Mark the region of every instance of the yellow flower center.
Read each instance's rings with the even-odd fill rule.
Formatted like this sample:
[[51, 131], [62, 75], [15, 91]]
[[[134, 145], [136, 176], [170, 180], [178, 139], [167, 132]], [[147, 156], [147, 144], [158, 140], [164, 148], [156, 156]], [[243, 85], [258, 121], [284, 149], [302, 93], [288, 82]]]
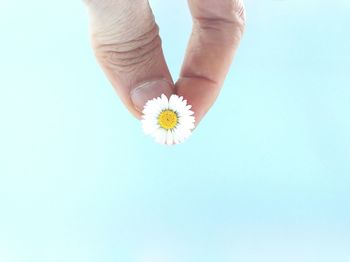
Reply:
[[158, 122], [161, 128], [168, 130], [175, 128], [178, 123], [178, 116], [174, 111], [170, 110], [165, 110], [161, 112], [158, 118]]

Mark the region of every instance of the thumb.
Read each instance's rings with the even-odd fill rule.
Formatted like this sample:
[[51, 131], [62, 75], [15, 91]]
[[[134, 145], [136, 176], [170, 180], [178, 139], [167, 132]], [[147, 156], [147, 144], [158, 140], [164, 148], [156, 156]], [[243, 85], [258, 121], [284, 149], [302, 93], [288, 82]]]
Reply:
[[98, 61], [123, 102], [130, 112], [139, 118], [144, 105], [147, 101], [162, 94], [169, 96], [174, 92], [174, 85], [163, 54], [159, 30], [148, 2], [147, 0], [87, 0], [91, 25], [92, 45]]

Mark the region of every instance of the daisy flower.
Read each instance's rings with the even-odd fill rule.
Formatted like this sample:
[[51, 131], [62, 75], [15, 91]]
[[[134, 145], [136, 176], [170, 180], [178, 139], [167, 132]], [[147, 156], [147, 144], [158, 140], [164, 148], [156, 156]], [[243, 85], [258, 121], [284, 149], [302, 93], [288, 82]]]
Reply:
[[195, 121], [194, 112], [190, 110], [192, 106], [187, 104], [187, 101], [176, 95], [171, 95], [170, 100], [163, 94], [159, 97], [148, 101], [144, 107], [142, 119], [142, 126], [145, 134], [152, 136], [157, 143], [170, 145], [182, 143], [190, 136], [195, 126]]

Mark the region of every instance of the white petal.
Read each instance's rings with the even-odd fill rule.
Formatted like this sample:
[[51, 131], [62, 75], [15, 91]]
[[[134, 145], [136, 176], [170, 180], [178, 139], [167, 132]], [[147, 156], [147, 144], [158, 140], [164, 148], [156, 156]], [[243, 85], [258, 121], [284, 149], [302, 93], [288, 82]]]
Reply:
[[169, 107], [169, 102], [167, 97], [163, 94], [161, 96], [161, 104], [160, 104], [162, 109], [168, 109]]
[[179, 144], [179, 143], [183, 142], [182, 139], [181, 133], [178, 128], [175, 128], [173, 131], [174, 142], [175, 144]]
[[157, 119], [161, 111], [159, 109], [151, 108], [147, 110], [144, 110], [143, 113], [143, 117], [142, 115], [143, 119], [151, 118], [156, 119]]
[[181, 129], [178, 130], [177, 137], [181, 144], [182, 143], [186, 140], [186, 134], [183, 129], [179, 128]]
[[167, 137], [167, 133], [166, 130], [162, 129], [163, 128], [158, 128], [154, 133], [154, 137], [156, 142], [161, 144], [165, 144], [166, 142]]
[[159, 127], [156, 123], [152, 123], [151, 121], [146, 121], [142, 123], [142, 127], [145, 133], [145, 134], [150, 135], [154, 133]]
[[179, 118], [179, 124], [194, 124], [195, 122], [195, 118], [191, 116], [182, 116], [180, 117]]
[[184, 139], [186, 139], [192, 134], [190, 130], [186, 129], [184, 129], [182, 133]]
[[190, 116], [194, 115], [194, 112], [190, 110], [184, 111], [183, 109], [182, 111], [178, 111], [178, 115], [181, 117], [182, 116]]
[[179, 124], [179, 129], [183, 130], [187, 130], [191, 132], [195, 127], [196, 126], [192, 123], [185, 123], [183, 124]]
[[173, 106], [173, 110], [177, 112], [177, 114], [180, 110], [181, 112], [181, 106], [179, 100], [178, 99], [174, 101]]
[[152, 103], [150, 104], [145, 106], [142, 112], [145, 115], [147, 115], [151, 113], [155, 113], [155, 114], [160, 112], [161, 110], [161, 109], [158, 103]]
[[171, 95], [170, 99], [169, 100], [169, 109], [176, 111], [177, 111], [177, 106], [178, 96], [176, 95]]
[[166, 141], [167, 145], [172, 145], [173, 143], [173, 139], [174, 141], [173, 136], [173, 135], [172, 131], [168, 130], [167, 134], [167, 138]]

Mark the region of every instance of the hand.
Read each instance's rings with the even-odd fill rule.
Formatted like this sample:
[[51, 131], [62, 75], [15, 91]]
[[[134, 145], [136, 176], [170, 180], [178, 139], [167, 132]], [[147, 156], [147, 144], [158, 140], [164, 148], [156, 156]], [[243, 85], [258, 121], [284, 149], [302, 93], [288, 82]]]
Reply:
[[85, 0], [88, 6], [91, 22], [92, 43], [97, 59], [123, 102], [126, 106], [136, 117], [140, 118], [143, 107], [148, 100], [159, 96], [163, 93], [169, 96], [174, 93], [187, 99], [195, 114], [197, 124], [211, 107], [219, 93], [232, 61], [233, 57], [241, 39], [245, 23], [245, 14], [242, 0], [188, 0], [191, 13], [193, 17], [193, 29], [179, 80], [174, 84], [166, 63], [163, 53], [157, 25], [147, 0]]

